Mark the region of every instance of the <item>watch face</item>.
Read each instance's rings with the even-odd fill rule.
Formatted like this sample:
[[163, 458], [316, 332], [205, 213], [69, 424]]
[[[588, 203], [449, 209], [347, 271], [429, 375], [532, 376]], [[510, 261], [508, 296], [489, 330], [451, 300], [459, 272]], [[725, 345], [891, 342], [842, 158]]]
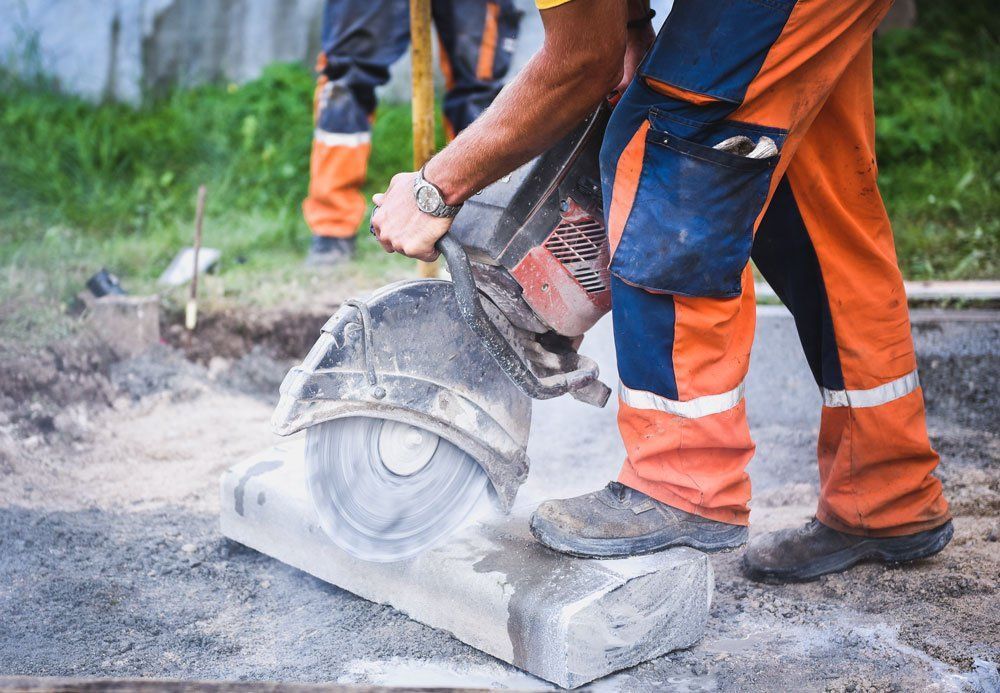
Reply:
[[441, 202], [440, 197], [436, 189], [429, 185], [424, 185], [416, 190], [416, 201], [419, 209], [426, 213], [430, 213], [439, 208]]

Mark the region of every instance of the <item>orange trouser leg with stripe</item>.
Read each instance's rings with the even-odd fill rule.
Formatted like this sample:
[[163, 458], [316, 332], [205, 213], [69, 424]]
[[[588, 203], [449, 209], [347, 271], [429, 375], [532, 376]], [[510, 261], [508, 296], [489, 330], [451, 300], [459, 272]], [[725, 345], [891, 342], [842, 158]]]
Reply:
[[327, 64], [326, 56], [321, 53], [316, 68], [320, 72], [314, 96], [314, 115], [315, 125], [310, 160], [309, 193], [303, 204], [303, 216], [314, 235], [341, 238], [353, 238], [366, 210], [366, 202], [361, 192], [365, 180], [371, 147], [368, 114], [358, 123], [345, 126], [337, 116], [338, 102], [349, 101], [352, 110], [354, 97], [342, 86], [331, 81], [324, 72]]
[[[914, 533], [942, 524], [949, 518], [939, 481], [931, 475], [939, 460], [928, 440], [901, 276], [896, 263], [890, 226], [876, 183], [871, 73], [871, 35], [890, 3], [881, 0], [737, 1], [707, 7], [693, 0], [679, 0], [640, 72], [615, 112], [602, 153], [602, 172], [613, 251], [615, 332], [621, 378], [619, 424], [628, 455], [619, 480], [667, 503], [709, 518], [739, 524], [747, 523], [750, 486], [745, 467], [753, 453], [742, 395], [755, 323], [750, 254], [793, 314], [808, 360], [822, 392], [823, 412], [818, 451], [821, 485], [818, 519], [844, 532], [881, 536]], [[756, 145], [768, 137], [778, 154], [748, 159], [747, 150], [717, 145], [735, 137]]]
[[[389, 67], [406, 52], [409, 42], [409, 0], [328, 0], [324, 9], [323, 50], [319, 57], [314, 110], [315, 127], [311, 155], [309, 193], [302, 206], [305, 220], [315, 235], [343, 238], [353, 237], [366, 212], [366, 201], [362, 193], [370, 150], [370, 125], [376, 106], [375, 89], [389, 81]], [[509, 65], [520, 16], [510, 0], [432, 0], [432, 11], [441, 46], [442, 65], [448, 84], [443, 106], [450, 132], [462, 130], [485, 109], [500, 90]]]

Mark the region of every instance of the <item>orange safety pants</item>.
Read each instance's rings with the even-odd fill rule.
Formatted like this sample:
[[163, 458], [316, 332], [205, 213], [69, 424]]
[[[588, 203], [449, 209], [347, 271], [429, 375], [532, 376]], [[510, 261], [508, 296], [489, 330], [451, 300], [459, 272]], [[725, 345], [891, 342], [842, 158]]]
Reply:
[[[676, 0], [663, 30], [613, 114], [602, 150], [602, 181], [612, 249], [613, 313], [621, 383], [619, 425], [628, 455], [618, 480], [663, 502], [704, 517], [735, 524], [749, 522], [750, 481], [744, 469], [754, 452], [742, 394], [756, 322], [751, 258], [793, 314], [805, 353], [820, 388], [823, 406], [818, 447], [820, 482], [818, 520], [836, 529], [857, 535], [894, 536], [931, 529], [950, 519], [940, 483], [932, 474], [939, 461], [928, 439], [905, 294], [889, 221], [876, 182], [871, 35], [890, 5], [890, 0]], [[755, 146], [768, 137], [778, 151], [773, 156], [754, 158], [716, 146], [736, 136]]]
[[[315, 127], [311, 155], [309, 194], [302, 205], [305, 219], [315, 236], [353, 237], [365, 213], [366, 202], [362, 194], [370, 151], [370, 123], [376, 107], [375, 89], [389, 81], [391, 65], [401, 57], [409, 45], [409, 0], [327, 0], [323, 26], [323, 48], [317, 63], [318, 78], [314, 102]], [[511, 0], [432, 0], [432, 12], [440, 43], [440, 56], [447, 87], [443, 107], [449, 137], [467, 126], [490, 104], [500, 90], [509, 66], [521, 14]]]

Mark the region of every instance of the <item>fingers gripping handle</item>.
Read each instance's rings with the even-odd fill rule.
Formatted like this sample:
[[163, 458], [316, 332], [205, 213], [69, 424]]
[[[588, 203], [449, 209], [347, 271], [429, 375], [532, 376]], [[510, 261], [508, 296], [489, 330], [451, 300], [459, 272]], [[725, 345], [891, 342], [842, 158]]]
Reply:
[[504, 337], [483, 308], [467, 254], [459, 242], [447, 233], [437, 242], [436, 247], [445, 258], [451, 277], [459, 310], [468, 325], [480, 338], [488, 351], [500, 367], [525, 394], [535, 399], [550, 399], [585, 387], [598, 380], [598, 371], [596, 366], [539, 378], [515, 349]]

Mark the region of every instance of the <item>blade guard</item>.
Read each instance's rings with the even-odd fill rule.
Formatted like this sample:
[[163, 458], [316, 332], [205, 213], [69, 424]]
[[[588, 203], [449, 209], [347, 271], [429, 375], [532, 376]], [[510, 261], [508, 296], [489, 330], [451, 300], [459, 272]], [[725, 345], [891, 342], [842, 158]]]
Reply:
[[498, 367], [478, 336], [462, 317], [452, 284], [442, 280], [413, 280], [388, 285], [364, 301], [347, 301], [322, 328], [322, 335], [301, 364], [289, 371], [280, 387], [280, 399], [272, 418], [273, 430], [284, 436], [321, 422], [351, 416], [367, 416], [400, 421], [427, 429], [457, 445], [482, 465], [504, 510], [508, 510], [528, 473], [528, 459], [525, 452], [530, 425], [531, 401]]

